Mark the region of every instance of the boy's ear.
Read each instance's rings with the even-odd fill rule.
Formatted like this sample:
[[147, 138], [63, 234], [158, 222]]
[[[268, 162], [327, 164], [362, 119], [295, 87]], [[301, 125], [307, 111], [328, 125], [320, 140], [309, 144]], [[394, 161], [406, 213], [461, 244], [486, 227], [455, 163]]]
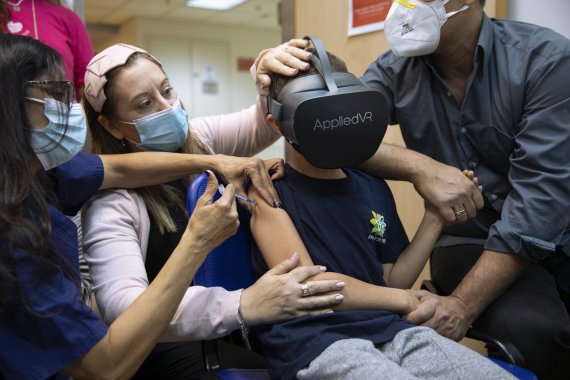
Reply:
[[105, 116], [101, 114], [102, 115], [99, 115], [97, 119], [100, 124], [115, 138], [119, 140], [121, 140], [124, 138], [123, 134], [115, 125], [110, 119]]
[[280, 131], [279, 127], [277, 123], [270, 113], [269, 113], [266, 118], [267, 121], [278, 135], [282, 135]]

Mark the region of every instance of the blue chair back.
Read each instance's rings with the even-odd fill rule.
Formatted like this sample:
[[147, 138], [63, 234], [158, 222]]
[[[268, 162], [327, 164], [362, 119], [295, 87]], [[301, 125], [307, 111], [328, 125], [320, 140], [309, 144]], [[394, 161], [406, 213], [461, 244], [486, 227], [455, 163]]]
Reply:
[[[251, 266], [250, 253], [252, 241], [247, 212], [238, 207], [240, 221], [240, 225], [236, 234], [229, 238], [209, 254], [195, 276], [193, 284], [206, 287], [219, 286], [229, 290], [234, 290], [248, 287], [255, 282]], [[207, 175], [203, 173], [194, 179], [188, 189], [187, 196], [187, 206], [188, 214], [191, 215], [194, 210], [198, 199], [204, 193], [207, 183]], [[217, 191], [214, 200], [216, 200], [222, 195]]]
[[507, 371], [520, 380], [538, 380], [538, 377], [531, 371], [527, 369], [491, 357], [487, 357], [492, 361]]
[[[234, 290], [248, 287], [254, 283], [254, 279], [250, 257], [252, 238], [249, 226], [249, 217], [246, 211], [238, 207], [240, 225], [235, 235], [229, 238], [209, 254], [195, 276], [193, 284], [208, 287], [219, 286], [229, 290]], [[217, 350], [217, 341], [202, 341], [202, 347], [204, 358], [204, 365], [207, 371], [213, 372], [219, 377], [225, 380], [270, 380], [266, 369], [250, 369], [232, 368], [220, 370], [220, 362]], [[189, 217], [194, 210], [199, 197], [203, 194], [207, 185], [207, 175], [203, 172], [193, 180], [187, 191], [187, 208]], [[220, 198], [221, 194], [216, 192], [214, 201]]]

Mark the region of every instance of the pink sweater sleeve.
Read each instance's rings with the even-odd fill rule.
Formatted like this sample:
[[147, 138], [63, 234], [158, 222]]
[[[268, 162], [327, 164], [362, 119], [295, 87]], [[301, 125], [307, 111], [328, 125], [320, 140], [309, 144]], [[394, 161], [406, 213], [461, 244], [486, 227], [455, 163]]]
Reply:
[[[83, 238], [85, 256], [89, 266], [97, 302], [104, 321], [109, 325], [132, 304], [149, 286], [144, 263], [146, 254], [150, 224], [146, 207], [143, 200], [134, 192], [126, 190], [112, 190], [97, 194], [82, 210]], [[168, 328], [161, 337], [161, 342], [208, 339], [225, 335], [239, 327], [236, 317], [241, 291], [227, 291], [221, 288], [209, 288], [190, 286], [184, 296]]]
[[266, 97], [258, 96], [256, 104], [239, 112], [224, 115], [220, 115], [191, 119], [190, 122], [190, 127], [198, 136], [211, 150], [212, 154], [221, 154], [246, 157], [254, 155], [266, 148], [274, 142], [280, 137], [265, 120], [266, 108], [265, 101]]

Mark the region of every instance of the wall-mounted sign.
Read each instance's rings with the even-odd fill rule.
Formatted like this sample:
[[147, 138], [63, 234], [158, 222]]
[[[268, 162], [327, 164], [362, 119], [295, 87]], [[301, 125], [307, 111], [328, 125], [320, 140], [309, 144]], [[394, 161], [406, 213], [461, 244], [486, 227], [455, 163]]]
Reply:
[[244, 72], [249, 72], [249, 71], [251, 67], [254, 63], [255, 62], [255, 58], [243, 57], [239, 57], [237, 60], [237, 70], [241, 72], [246, 71]]
[[216, 77], [215, 69], [213, 65], [207, 65], [204, 70], [204, 77], [202, 82], [203, 94], [207, 94], [214, 95], [218, 93], [218, 81]]
[[348, 0], [349, 13], [348, 36], [352, 36], [371, 32], [381, 30], [384, 28], [384, 23], [389, 10], [392, 4], [392, 0]]

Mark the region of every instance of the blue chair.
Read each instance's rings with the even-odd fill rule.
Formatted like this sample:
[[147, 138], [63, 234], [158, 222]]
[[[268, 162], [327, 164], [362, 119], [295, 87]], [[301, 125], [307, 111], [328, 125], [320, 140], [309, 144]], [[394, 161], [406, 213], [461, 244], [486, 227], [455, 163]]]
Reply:
[[[208, 287], [219, 286], [229, 290], [234, 290], [249, 287], [254, 281], [250, 258], [251, 238], [248, 216], [244, 210], [239, 210], [240, 224], [236, 234], [228, 239], [209, 254], [195, 276], [193, 284]], [[202, 341], [203, 356], [205, 369], [224, 379], [231, 380], [269, 380], [269, 375], [265, 369], [240, 369], [234, 368], [221, 370], [220, 361], [218, 354], [217, 340]], [[207, 184], [207, 175], [203, 172], [193, 180], [187, 191], [187, 208], [189, 217], [194, 210], [198, 199], [203, 193]], [[218, 191], [213, 200], [217, 200], [221, 195]]]
[[[251, 234], [248, 218], [244, 211], [240, 209], [239, 213], [240, 225], [236, 234], [228, 239], [216, 249], [209, 254], [195, 276], [194, 284], [207, 287], [218, 286], [231, 290], [246, 288], [255, 282], [250, 262]], [[196, 205], [197, 200], [203, 193], [207, 184], [207, 175], [203, 172], [193, 180], [187, 192], [187, 207], [188, 213], [190, 216]], [[217, 191], [214, 200], [220, 199], [221, 194]]]
[[[480, 341], [486, 344], [487, 348], [491, 347], [501, 353], [508, 361], [507, 362], [491, 357], [488, 358], [509, 372], [514, 376], [521, 380], [538, 380], [538, 377], [531, 371], [525, 368], [525, 362], [524, 358], [518, 349], [511, 343], [498, 339], [472, 327], [467, 332], [466, 337], [472, 339]], [[443, 294], [437, 287], [435, 283], [430, 280], [424, 280], [421, 285], [421, 288], [435, 294]]]

